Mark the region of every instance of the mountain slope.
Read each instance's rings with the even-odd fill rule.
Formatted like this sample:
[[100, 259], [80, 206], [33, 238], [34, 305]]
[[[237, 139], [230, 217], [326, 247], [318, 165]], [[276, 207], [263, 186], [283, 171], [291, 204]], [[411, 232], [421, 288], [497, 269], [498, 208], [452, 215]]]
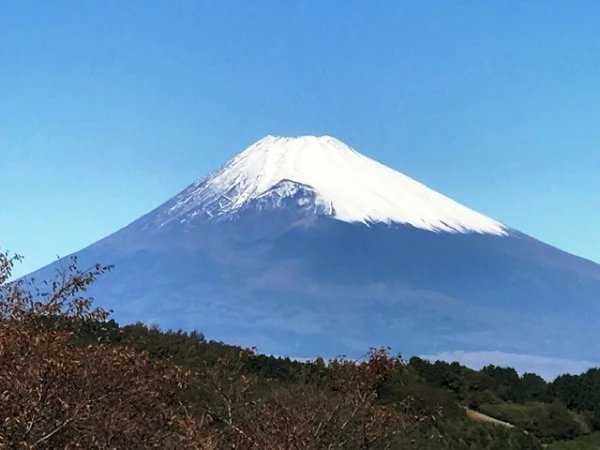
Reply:
[[277, 138], [267, 137], [139, 220], [78, 253], [81, 263], [115, 263], [116, 270], [99, 282], [94, 293], [99, 303], [115, 309], [118, 321], [155, 321], [163, 326], [199, 330], [214, 338], [244, 345], [255, 345], [265, 352], [300, 357], [362, 354], [371, 345], [388, 345], [407, 354], [493, 350], [568, 358], [600, 359], [600, 348], [587, 344], [599, 336], [591, 317], [600, 313], [600, 266], [542, 243], [463, 206], [417, 182], [370, 159], [330, 137]]

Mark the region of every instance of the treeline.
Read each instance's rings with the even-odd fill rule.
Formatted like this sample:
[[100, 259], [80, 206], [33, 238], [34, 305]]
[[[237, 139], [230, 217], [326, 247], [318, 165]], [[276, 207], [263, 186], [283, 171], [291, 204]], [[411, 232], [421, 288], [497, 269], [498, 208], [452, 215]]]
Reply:
[[548, 383], [536, 373], [526, 373], [521, 376], [512, 368], [489, 365], [478, 371], [467, 368], [455, 362], [451, 363], [439, 361], [432, 363], [415, 357], [410, 360], [410, 365], [429, 383], [454, 393], [459, 401], [466, 406], [504, 421], [509, 422], [533, 434], [545, 443], [561, 440], [573, 439], [596, 430], [600, 430], [600, 369], [591, 369], [580, 375], [563, 375]]
[[561, 375], [549, 383], [536, 373], [524, 373], [521, 377], [514, 368], [489, 365], [478, 371], [470, 369], [456, 362], [452, 363], [437, 361], [433, 363], [414, 356], [409, 362], [427, 381], [457, 394], [469, 407], [477, 408], [481, 403], [503, 401], [516, 403], [539, 402], [550, 403], [557, 400], [572, 410], [593, 412], [598, 410], [600, 406], [600, 369], [593, 368], [579, 375]]
[[[255, 351], [208, 340], [199, 332], [166, 331], [140, 324], [120, 326], [103, 309], [95, 308], [85, 294], [88, 287], [110, 267], [97, 266], [87, 271], [78, 270], [76, 261], [53, 281], [39, 283], [33, 280], [8, 283], [13, 265], [19, 259], [0, 252], [0, 448], [45, 449], [87, 448], [91, 449], [136, 448], [226, 449], [363, 449], [482, 450], [541, 449], [543, 444], [576, 438], [597, 428], [598, 371], [590, 371], [584, 375], [560, 377], [550, 384], [535, 374], [519, 375], [512, 369], [489, 366], [478, 372], [455, 363], [431, 363], [414, 357], [409, 361], [390, 355], [386, 349], [371, 349], [360, 362], [344, 360], [302, 362], [259, 354]], [[465, 407], [516, 425], [512, 427], [475, 422], [468, 417]]]
[[[334, 447], [362, 449], [381, 448], [438, 450], [496, 449], [500, 450], [523, 449], [535, 450], [543, 448], [539, 440], [521, 430], [476, 423], [469, 420], [455, 393], [424, 379], [414, 367], [401, 359], [389, 357], [385, 349], [372, 350], [366, 361], [371, 366], [377, 360], [389, 369], [383, 377], [377, 370], [370, 369], [364, 374], [370, 379], [368, 383], [373, 402], [374, 411], [393, 411], [402, 418], [393, 429], [377, 428], [379, 444], [345, 440], [345, 436], [350, 430], [343, 431], [330, 443]], [[98, 341], [111, 346], [123, 346], [147, 353], [150, 358], [169, 361], [197, 374], [209, 367], [219, 365], [223, 358], [230, 358], [245, 352], [245, 357], [237, 360], [236, 379], [253, 380], [253, 389], [257, 399], [270, 398], [273, 389], [290, 391], [290, 404], [286, 407], [301, 414], [303, 395], [319, 397], [328, 392], [349, 391], [356, 380], [347, 373], [340, 378], [339, 368], [357, 366], [353, 361], [335, 360], [326, 362], [321, 358], [304, 362], [261, 354], [224, 343], [206, 340], [199, 332], [165, 331], [139, 323], [120, 327], [114, 320], [102, 323], [88, 322], [81, 328], [77, 337], [78, 345], [90, 345]], [[305, 417], [310, 421], [319, 415], [319, 399], [313, 397]], [[192, 388], [183, 395], [190, 404], [194, 404], [197, 395]], [[389, 420], [379, 414], [377, 420], [380, 425]], [[263, 420], [250, 414], [249, 420]], [[337, 386], [332, 385], [332, 379], [337, 379]], [[300, 448], [330, 448], [309, 446]], [[195, 383], [203, 383], [198, 377]], [[393, 434], [395, 439], [388, 439]]]

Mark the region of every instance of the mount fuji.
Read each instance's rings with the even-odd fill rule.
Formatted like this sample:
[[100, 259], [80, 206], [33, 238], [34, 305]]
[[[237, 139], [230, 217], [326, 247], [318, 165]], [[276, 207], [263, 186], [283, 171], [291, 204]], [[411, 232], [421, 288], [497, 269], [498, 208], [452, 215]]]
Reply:
[[[212, 339], [260, 348], [261, 352], [298, 357], [360, 356], [371, 346], [387, 345], [404, 354], [445, 354], [456, 352], [490, 355], [495, 353], [600, 361], [600, 335], [595, 318], [600, 317], [600, 265], [554, 248], [460, 204], [414, 180], [363, 155], [331, 136], [286, 138], [267, 136], [153, 211], [111, 235], [76, 253], [82, 265], [96, 263], [116, 264], [115, 270], [99, 279], [92, 292], [98, 304], [115, 310], [115, 318], [122, 323], [137, 321], [155, 322], [165, 328], [197, 329]], [[58, 262], [40, 270], [35, 277], [47, 277]]]

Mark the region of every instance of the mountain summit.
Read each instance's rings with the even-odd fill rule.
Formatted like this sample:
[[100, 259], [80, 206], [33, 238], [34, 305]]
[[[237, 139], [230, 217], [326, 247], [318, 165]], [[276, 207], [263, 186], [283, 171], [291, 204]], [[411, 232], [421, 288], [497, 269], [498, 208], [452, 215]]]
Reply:
[[[82, 266], [98, 262], [115, 265], [115, 271], [101, 279], [91, 292], [100, 305], [113, 309], [119, 322], [155, 322], [165, 328], [197, 329], [210, 338], [247, 346], [256, 346], [263, 352], [300, 357], [360, 356], [371, 346], [387, 345], [404, 354], [444, 354], [479, 355], [480, 362], [506, 363], [506, 354], [517, 354], [521, 358], [561, 358], [600, 361], [600, 347], [589, 345], [600, 337], [595, 321], [589, 319], [600, 316], [600, 266], [562, 251], [490, 219], [365, 156], [331, 136], [281, 138], [269, 136], [253, 144], [220, 168], [128, 226], [76, 253]], [[35, 275], [39, 279], [51, 276], [56, 265], [50, 265]]]
[[[313, 211], [350, 223], [365, 223], [408, 224], [418, 228], [435, 231], [506, 234], [506, 227], [428, 188], [424, 185], [361, 154], [341, 141], [329, 136], [306, 136], [290, 138], [267, 136], [249, 147], [227, 163], [218, 171], [199, 181], [179, 196], [168, 215], [177, 217], [193, 212], [215, 217], [232, 213], [255, 201], [275, 196], [279, 199], [297, 196], [299, 190], [309, 191], [314, 197]], [[298, 198], [298, 206], [304, 206], [307, 202], [306, 197]]]

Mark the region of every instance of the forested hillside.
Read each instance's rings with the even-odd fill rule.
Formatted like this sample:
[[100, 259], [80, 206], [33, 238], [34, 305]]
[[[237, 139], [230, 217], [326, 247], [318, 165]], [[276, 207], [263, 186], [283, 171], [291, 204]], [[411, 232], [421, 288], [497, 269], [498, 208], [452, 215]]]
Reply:
[[[94, 308], [84, 291], [110, 267], [97, 266], [82, 272], [75, 263], [49, 282], [31, 280], [9, 283], [11, 269], [19, 259], [3, 253], [0, 257], [0, 393], [0, 448], [47, 449], [90, 448], [289, 449], [499, 449], [595, 449], [600, 441], [595, 433], [600, 427], [600, 370], [593, 369], [581, 375], [564, 375], [549, 383], [535, 374], [518, 374], [514, 369], [490, 366], [476, 372], [457, 363], [429, 362], [416, 357], [407, 360], [389, 354], [386, 349], [370, 349], [361, 361], [344, 360], [301, 362], [259, 354], [253, 350], [206, 340], [200, 332], [165, 331], [140, 324], [119, 326], [106, 311]], [[489, 423], [479, 420], [487, 416], [512, 425]]]

